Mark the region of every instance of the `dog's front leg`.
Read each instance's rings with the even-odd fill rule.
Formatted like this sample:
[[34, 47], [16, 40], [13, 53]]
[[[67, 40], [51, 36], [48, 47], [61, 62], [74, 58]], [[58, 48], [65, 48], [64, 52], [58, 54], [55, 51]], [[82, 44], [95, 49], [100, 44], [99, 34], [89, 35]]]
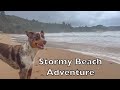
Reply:
[[31, 67], [28, 69], [24, 68], [20, 69], [19, 75], [20, 77], [20, 79], [30, 79], [32, 74], [32, 67]]
[[20, 78], [21, 79], [27, 79], [27, 77], [28, 69], [23, 68], [21, 69], [20, 70], [19, 74]]
[[31, 67], [28, 71], [27, 75], [27, 79], [30, 79], [32, 74], [32, 69]]

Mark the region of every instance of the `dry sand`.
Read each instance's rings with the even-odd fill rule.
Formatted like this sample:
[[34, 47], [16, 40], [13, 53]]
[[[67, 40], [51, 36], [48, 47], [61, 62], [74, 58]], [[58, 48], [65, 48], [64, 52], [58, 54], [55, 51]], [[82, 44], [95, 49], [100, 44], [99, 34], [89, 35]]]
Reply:
[[[35, 79], [120, 79], [120, 65], [115, 63], [104, 60], [102, 60], [102, 65], [75, 65], [73, 64], [69, 67], [68, 67], [65, 65], [39, 65], [38, 57], [39, 58], [41, 58], [54, 59], [52, 60], [57, 59], [70, 59], [74, 60], [75, 58], [79, 58], [83, 60], [83, 59], [87, 60], [90, 59], [92, 60], [98, 58], [96, 57], [91, 56], [87, 55], [84, 55], [80, 53], [78, 53], [67, 51], [62, 49], [50, 48], [46, 47], [44, 50], [40, 50], [37, 54], [35, 63], [33, 68], [32, 77], [30, 78]], [[46, 75], [48, 70], [48, 69], [59, 70], [77, 70], [75, 69], [82, 70], [93, 70], [95, 71], [95, 75], [93, 76], [64, 76], [66, 75], [60, 76], [53, 76], [49, 75], [49, 76]], [[20, 71], [11, 68], [11, 67], [2, 61], [0, 59], [0, 79], [19, 79], [18, 72]], [[18, 44], [20, 43], [14, 42], [12, 41], [10, 35], [2, 34], [0, 34], [0, 42], [10, 44], [16, 45], [14, 44]]]

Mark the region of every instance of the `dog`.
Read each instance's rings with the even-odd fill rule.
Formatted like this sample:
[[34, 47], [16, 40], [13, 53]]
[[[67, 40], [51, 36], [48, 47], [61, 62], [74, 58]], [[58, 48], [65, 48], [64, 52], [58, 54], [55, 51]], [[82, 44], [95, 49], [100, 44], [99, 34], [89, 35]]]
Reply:
[[30, 79], [32, 74], [32, 69], [34, 61], [34, 58], [37, 53], [40, 49], [44, 49], [44, 45], [45, 45], [47, 41], [45, 40], [44, 33], [43, 31], [39, 32], [25, 31], [26, 35], [27, 35], [28, 39], [23, 45], [10, 45], [2, 43], [0, 43], [0, 59], [6, 63], [13, 68], [16, 69], [20, 70], [19, 73], [20, 80], [21, 79]]

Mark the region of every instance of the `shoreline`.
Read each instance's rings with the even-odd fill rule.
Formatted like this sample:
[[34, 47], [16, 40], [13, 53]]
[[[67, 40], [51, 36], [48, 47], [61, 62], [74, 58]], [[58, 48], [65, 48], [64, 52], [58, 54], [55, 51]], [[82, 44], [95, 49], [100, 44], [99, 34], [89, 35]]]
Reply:
[[[117, 64], [120, 64], [119, 58], [118, 61], [116, 57], [114, 58], [112, 58], [106, 55], [102, 55], [88, 52], [79, 51], [74, 49], [70, 49], [60, 48], [55, 47], [55, 49], [59, 49], [68, 51], [80, 54], [88, 55], [99, 58], [103, 59], [107, 61], [113, 62]], [[52, 47], [46, 47], [49, 48], [54, 48]]]
[[[96, 54], [92, 53], [84, 52], [72, 49], [59, 48], [55, 48], [53, 49], [62, 50], [69, 51], [70, 52], [80, 54], [91, 56], [102, 59], [106, 60], [106, 61], [112, 62], [118, 64], [120, 64], [119, 60], [118, 62], [117, 62], [113, 60], [107, 60], [109, 57], [105, 58], [107, 57], [103, 57], [103, 58], [100, 56], [101, 57], [94, 55]], [[54, 48], [52, 47], [45, 47], [48, 48]]]

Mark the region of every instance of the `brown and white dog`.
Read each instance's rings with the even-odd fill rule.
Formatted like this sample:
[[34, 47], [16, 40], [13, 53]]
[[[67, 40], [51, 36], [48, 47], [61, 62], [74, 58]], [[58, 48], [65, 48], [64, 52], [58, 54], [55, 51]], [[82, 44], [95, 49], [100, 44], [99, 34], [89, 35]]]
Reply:
[[35, 56], [39, 49], [44, 49], [44, 45], [46, 44], [46, 41], [44, 37], [44, 32], [42, 31], [38, 33], [39, 32], [30, 32], [26, 31], [26, 35], [28, 36], [28, 40], [25, 44], [21, 45], [10, 45], [2, 43], [0, 43], [0, 59], [6, 63], [10, 66], [15, 69], [19, 69], [20, 71], [19, 73], [20, 79], [30, 79], [31, 77], [33, 64], [34, 60], [33, 62]]

